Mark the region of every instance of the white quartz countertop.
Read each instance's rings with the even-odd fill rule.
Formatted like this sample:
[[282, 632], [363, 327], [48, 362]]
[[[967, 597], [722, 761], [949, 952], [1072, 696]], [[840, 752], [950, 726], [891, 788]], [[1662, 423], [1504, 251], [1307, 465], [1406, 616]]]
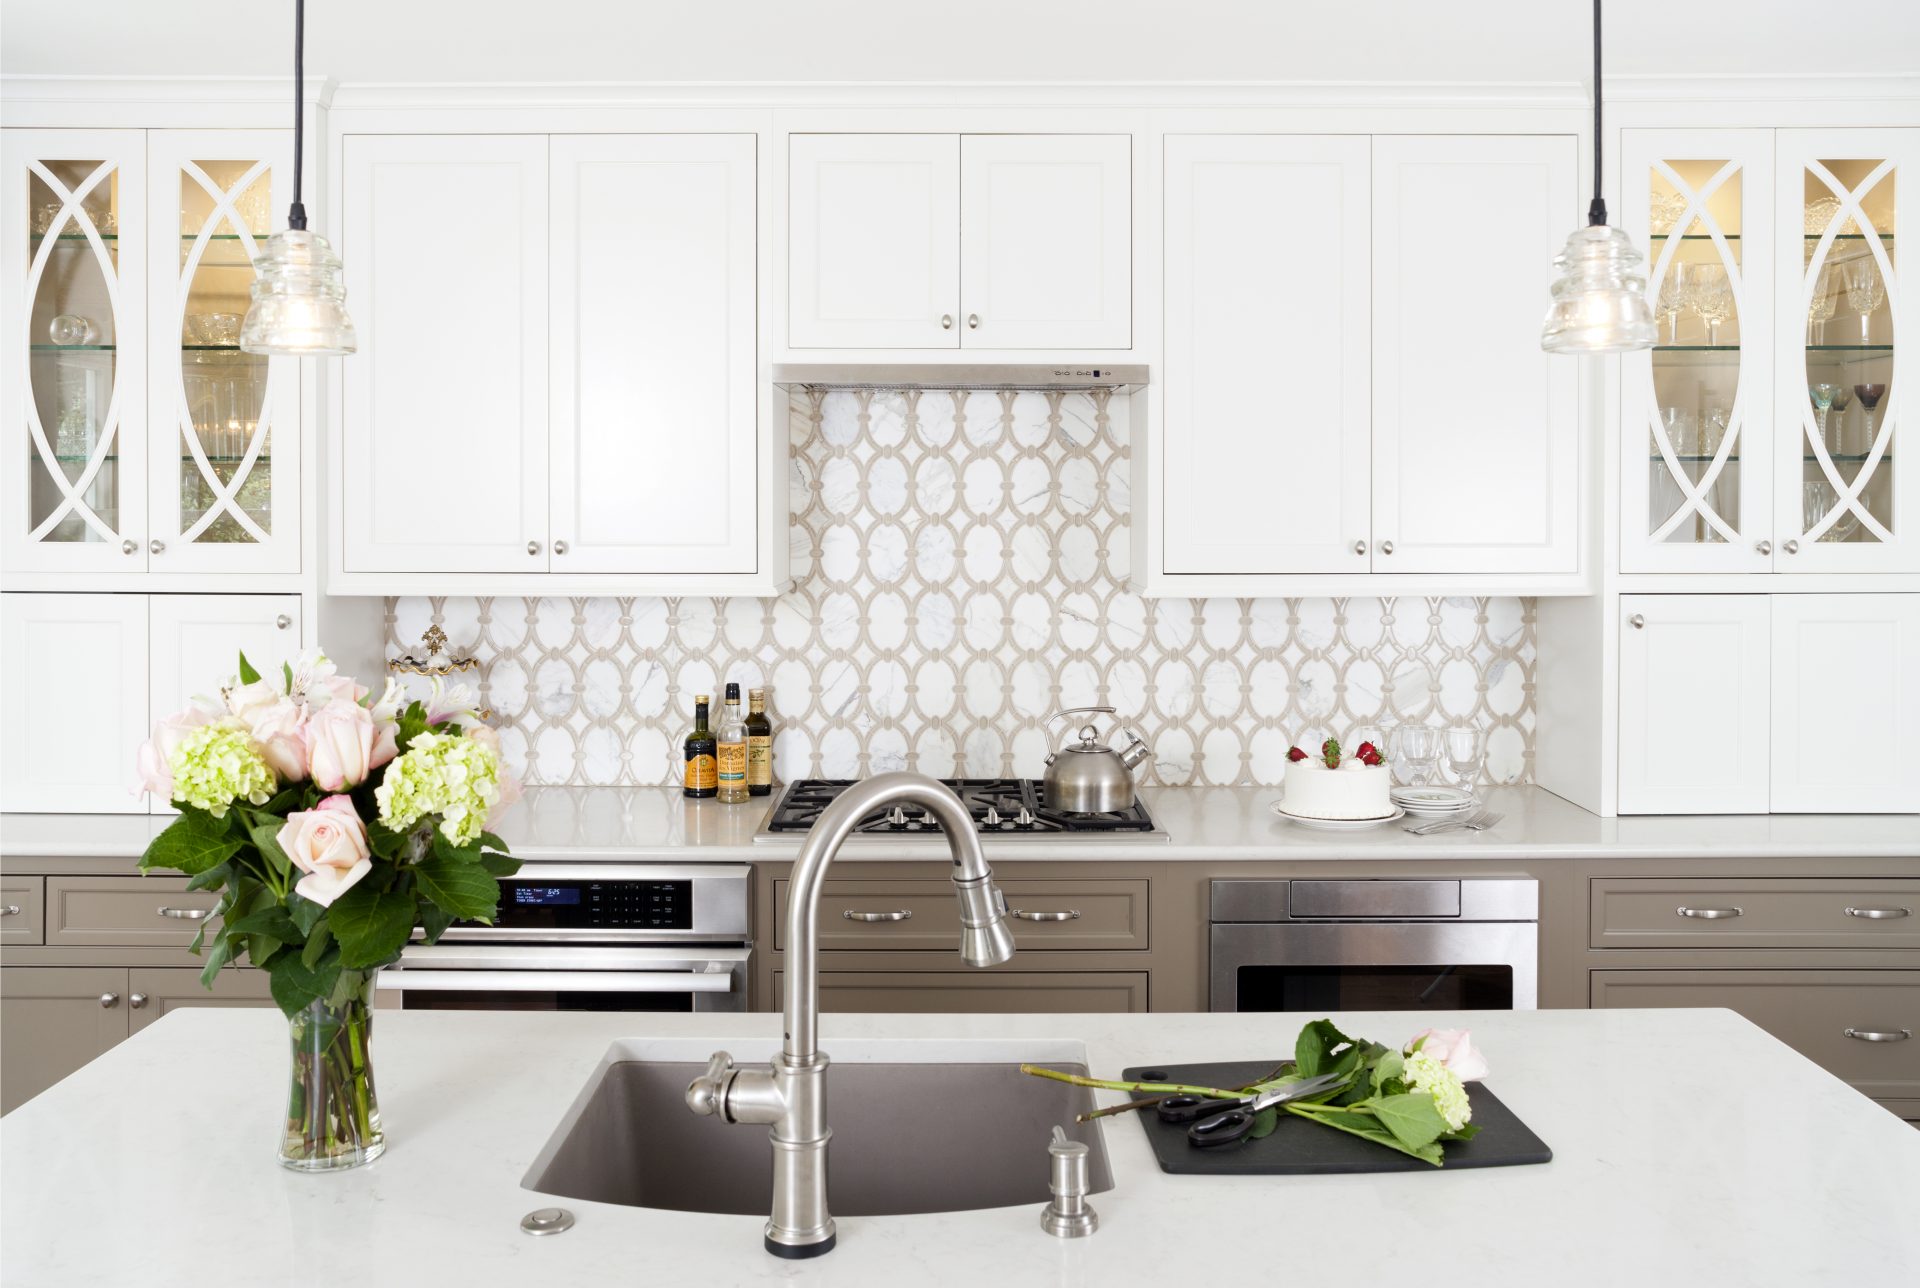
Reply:
[[[1280, 793], [1274, 788], [1145, 788], [1140, 794], [1168, 839], [987, 840], [990, 860], [1371, 860], [1636, 857], [1685, 858], [1735, 854], [1752, 857], [1920, 857], [1920, 815], [1760, 815], [1603, 818], [1538, 787], [1492, 788], [1487, 797], [1504, 821], [1485, 832], [1413, 837], [1402, 829], [1414, 819], [1353, 833], [1313, 832], [1274, 817], [1268, 808]], [[739, 806], [686, 801], [675, 788], [535, 788], [499, 829], [517, 855], [530, 860], [788, 860], [798, 852], [799, 838], [756, 842], [753, 838], [769, 806], [763, 799]], [[0, 854], [10, 857], [137, 857], [166, 816], [14, 814], [0, 815]], [[844, 847], [838, 861], [892, 860], [944, 854], [941, 841], [861, 837]]]
[[[778, 1040], [779, 1016], [626, 1015], [381, 1012], [373, 1048], [389, 1152], [365, 1169], [319, 1177], [285, 1172], [273, 1160], [288, 1068], [284, 1020], [274, 1011], [190, 1009], [171, 1014], [0, 1121], [0, 1238], [10, 1284], [200, 1286], [212, 1279], [326, 1287], [418, 1283], [507, 1288], [562, 1284], [1105, 1285], [1281, 1282], [1303, 1276], [1458, 1286], [1911, 1284], [1920, 1259], [1920, 1134], [1733, 1013], [1719, 1010], [1477, 1012], [1463, 1015], [1349, 1014], [1334, 1017], [1346, 1032], [1397, 1042], [1429, 1024], [1470, 1023], [1494, 1070], [1487, 1084], [1554, 1149], [1551, 1164], [1516, 1168], [1310, 1177], [1174, 1177], [1159, 1172], [1139, 1126], [1123, 1118], [1103, 1123], [1116, 1188], [1092, 1198], [1102, 1223], [1091, 1239], [1058, 1242], [1039, 1231], [1037, 1205], [938, 1215], [839, 1219], [839, 1248], [816, 1262], [780, 1262], [762, 1251], [761, 1217], [677, 1213], [550, 1198], [521, 1188], [521, 1180], [588, 1077], [617, 1040], [681, 1058], [724, 1046], [742, 1060], [763, 1058]], [[1145, 1063], [1277, 1058], [1309, 1015], [828, 1016], [821, 1045], [844, 1063], [886, 1038], [884, 1059], [971, 1060], [1081, 1042], [1098, 1075]], [[522, 1214], [558, 1201], [577, 1215], [572, 1231], [535, 1240], [517, 1229]], [[1044, 1141], [1019, 1165], [1044, 1166]]]

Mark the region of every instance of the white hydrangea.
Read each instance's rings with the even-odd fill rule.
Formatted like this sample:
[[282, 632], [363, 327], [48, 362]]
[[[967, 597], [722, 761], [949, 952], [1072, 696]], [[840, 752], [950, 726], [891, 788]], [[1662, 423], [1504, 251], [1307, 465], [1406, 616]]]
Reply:
[[1403, 1077], [1411, 1090], [1430, 1095], [1450, 1131], [1457, 1131], [1471, 1120], [1471, 1107], [1464, 1084], [1459, 1077], [1438, 1058], [1423, 1051], [1417, 1051], [1406, 1057]]

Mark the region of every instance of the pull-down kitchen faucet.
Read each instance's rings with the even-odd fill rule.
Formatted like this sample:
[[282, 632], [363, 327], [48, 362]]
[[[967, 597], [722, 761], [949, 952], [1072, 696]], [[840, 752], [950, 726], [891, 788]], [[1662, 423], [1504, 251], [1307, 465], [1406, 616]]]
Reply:
[[822, 811], [808, 833], [791, 875], [784, 1040], [782, 1053], [767, 1066], [735, 1068], [728, 1052], [716, 1052], [703, 1075], [689, 1084], [686, 1101], [695, 1114], [718, 1116], [727, 1123], [769, 1124], [774, 1157], [772, 1213], [765, 1231], [765, 1247], [773, 1255], [795, 1259], [822, 1255], [834, 1247], [836, 1236], [826, 1194], [827, 1147], [831, 1134], [826, 1122], [825, 1074], [829, 1059], [818, 1050], [818, 900], [826, 869], [856, 825], [870, 814], [898, 803], [921, 804], [938, 822], [952, 854], [952, 879], [960, 905], [961, 955], [971, 966], [984, 967], [1007, 961], [1013, 954], [1012, 936], [1004, 921], [1005, 899], [993, 884], [969, 812], [952, 790], [924, 775], [900, 772], [876, 775], [844, 791]]

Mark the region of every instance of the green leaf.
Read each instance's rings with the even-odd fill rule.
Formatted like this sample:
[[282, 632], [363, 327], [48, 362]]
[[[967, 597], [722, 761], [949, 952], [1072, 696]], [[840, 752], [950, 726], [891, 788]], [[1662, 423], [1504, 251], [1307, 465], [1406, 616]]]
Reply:
[[291, 861], [277, 839], [281, 824], [279, 820], [255, 825], [248, 830], [254, 845], [267, 860], [276, 874], [284, 875], [292, 868]]
[[430, 902], [421, 907], [421, 924], [424, 931], [425, 942], [430, 945], [438, 942], [441, 937], [454, 920], [450, 913]]
[[295, 892], [290, 894], [287, 909], [288, 914], [303, 936], [310, 936], [316, 924], [320, 923], [327, 915], [326, 907], [314, 902]]
[[509, 852], [509, 847], [499, 836], [489, 831], [484, 831], [480, 834], [479, 843], [482, 848], [504, 855]]
[[200, 975], [200, 979], [204, 988], [211, 989], [219, 972], [232, 958], [231, 942], [225, 935], [216, 937]]
[[1442, 1150], [1437, 1141], [1419, 1149], [1409, 1148], [1376, 1120], [1366, 1115], [1347, 1113], [1314, 1113], [1311, 1108], [1289, 1105], [1288, 1109], [1296, 1115], [1374, 1142], [1437, 1166], [1442, 1166]]
[[218, 888], [232, 877], [232, 868], [230, 862], [221, 862], [196, 874], [189, 879], [185, 888], [189, 891], [193, 891]]
[[423, 733], [429, 732], [431, 727], [428, 722], [426, 710], [422, 703], [416, 700], [408, 705], [400, 714], [397, 721], [396, 736], [396, 745], [398, 754], [404, 754], [409, 748], [414, 738]]
[[[1334, 1071], [1334, 1052], [1337, 1047], [1354, 1045], [1353, 1040], [1337, 1029], [1329, 1019], [1321, 1019], [1304, 1026], [1296, 1041], [1294, 1073], [1303, 1079]], [[1356, 1050], [1352, 1064], [1357, 1065], [1359, 1056]]]
[[406, 848], [408, 837], [406, 833], [393, 831], [376, 821], [369, 829], [369, 842], [372, 853], [381, 858], [397, 861], [402, 857]]
[[1276, 1129], [1279, 1118], [1279, 1108], [1274, 1105], [1255, 1113], [1252, 1125], [1248, 1133], [1249, 1139], [1260, 1139], [1269, 1135]]
[[374, 890], [365, 879], [335, 900], [329, 909], [328, 920], [333, 935], [340, 948], [340, 965], [351, 970], [371, 969], [385, 964], [395, 957], [408, 940], [416, 921], [416, 900], [409, 894]]
[[242, 684], [251, 684], [257, 682], [261, 677], [249, 662], [242, 650], [239, 654], [238, 677]]
[[342, 969], [337, 958], [315, 969], [307, 966], [296, 954], [286, 954], [278, 959], [270, 969], [270, 991], [283, 1013], [293, 1016], [319, 998], [329, 996], [335, 987]]
[[1381, 1089], [1391, 1080], [1400, 1080], [1404, 1070], [1404, 1056], [1396, 1051], [1390, 1051], [1381, 1057], [1372, 1069], [1371, 1080], [1373, 1088], [1377, 1091]]
[[267, 936], [285, 943], [299, 943], [305, 938], [305, 933], [295, 923], [284, 906], [271, 905], [250, 913], [230, 923], [228, 927], [232, 933]]
[[498, 883], [479, 862], [466, 851], [449, 843], [436, 830], [432, 852], [412, 869], [426, 898], [457, 919], [491, 923], [496, 914], [500, 893]]
[[1470, 1140], [1480, 1131], [1479, 1124], [1467, 1123], [1457, 1130], [1444, 1133], [1439, 1139], [1443, 1141], [1463, 1141]]
[[1417, 1150], [1434, 1142], [1448, 1128], [1431, 1095], [1415, 1093], [1377, 1098], [1368, 1103], [1377, 1119], [1409, 1150]]
[[242, 848], [243, 841], [232, 834], [227, 822], [189, 806], [164, 830], [152, 840], [140, 861], [140, 869], [165, 868], [195, 875], [225, 862]]
[[477, 861], [482, 868], [496, 878], [512, 876], [521, 868], [521, 862], [507, 854], [491, 851], [483, 851]]
[[301, 955], [302, 964], [310, 970], [314, 969], [328, 951], [332, 943], [332, 934], [329, 926], [323, 919], [310, 934]]
[[291, 693], [293, 688], [294, 678], [290, 662], [283, 661], [283, 680], [286, 692]]

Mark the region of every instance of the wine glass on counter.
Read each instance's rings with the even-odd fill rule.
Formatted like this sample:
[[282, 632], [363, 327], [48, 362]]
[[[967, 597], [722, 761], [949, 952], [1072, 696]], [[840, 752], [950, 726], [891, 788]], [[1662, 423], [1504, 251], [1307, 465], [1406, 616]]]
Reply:
[[1848, 305], [1861, 317], [1861, 343], [1864, 347], [1870, 343], [1871, 316], [1885, 300], [1885, 283], [1871, 259], [1862, 257], [1844, 265], [1844, 279]]
[[1438, 767], [1444, 744], [1444, 730], [1423, 724], [1400, 725], [1395, 732], [1395, 759], [1406, 763], [1408, 785], [1423, 786], [1429, 783]]
[[1457, 786], [1468, 791], [1473, 791], [1479, 781], [1486, 752], [1486, 730], [1470, 724], [1456, 724], [1444, 730], [1445, 756], [1448, 770], [1454, 777]]
[[1733, 302], [1730, 278], [1724, 265], [1715, 263], [1703, 263], [1692, 266], [1687, 275], [1687, 299], [1692, 309], [1707, 325], [1707, 345], [1717, 345], [1717, 325], [1731, 315]]

